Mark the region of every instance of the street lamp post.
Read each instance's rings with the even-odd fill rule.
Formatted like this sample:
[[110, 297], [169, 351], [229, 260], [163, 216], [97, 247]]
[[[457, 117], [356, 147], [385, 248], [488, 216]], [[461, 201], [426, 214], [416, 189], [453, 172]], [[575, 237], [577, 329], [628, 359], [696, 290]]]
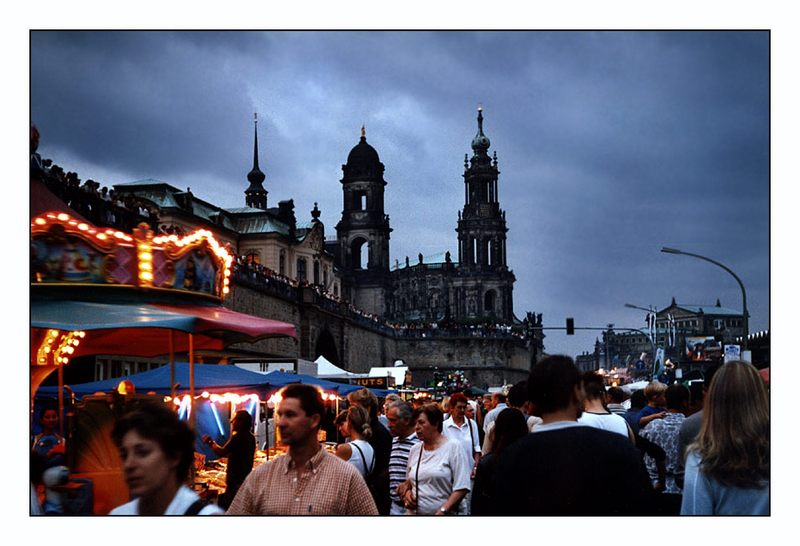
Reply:
[[747, 351], [747, 339], [749, 334], [748, 323], [748, 316], [746, 300], [746, 293], [744, 285], [738, 276], [728, 267], [714, 260], [704, 256], [667, 247], [662, 247], [661, 252], [665, 253], [691, 256], [711, 263], [723, 269], [733, 276], [739, 285], [742, 293], [743, 309], [742, 311], [744, 332], [742, 344], [742, 351]]

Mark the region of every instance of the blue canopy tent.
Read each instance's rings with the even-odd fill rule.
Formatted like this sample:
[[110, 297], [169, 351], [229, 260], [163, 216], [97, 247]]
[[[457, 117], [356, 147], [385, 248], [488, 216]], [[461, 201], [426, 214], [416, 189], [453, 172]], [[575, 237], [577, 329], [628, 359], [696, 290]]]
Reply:
[[[232, 390], [254, 392], [262, 396], [277, 386], [270, 383], [265, 374], [250, 371], [231, 365], [205, 364], [194, 364], [194, 384], [196, 390], [212, 393], [221, 393]], [[152, 392], [162, 395], [171, 395], [170, 370], [169, 366], [163, 366], [151, 370], [116, 378], [74, 385], [69, 385], [72, 392], [79, 397], [98, 392], [106, 392], [116, 389], [119, 383], [126, 380], [131, 381], [139, 393]], [[175, 364], [176, 393], [189, 392], [189, 383], [190, 363], [183, 362]], [[55, 395], [59, 391], [57, 386], [42, 387], [38, 389], [37, 396]]]
[[[290, 383], [299, 383], [315, 385], [327, 391], [334, 391], [341, 395], [346, 395], [362, 388], [362, 386], [337, 383], [308, 375], [276, 371], [265, 374], [250, 371], [231, 365], [205, 364], [194, 364], [194, 384], [196, 390], [212, 393], [222, 393], [233, 389], [258, 393], [262, 397]], [[171, 395], [170, 370], [168, 365], [151, 370], [112, 379], [73, 385], [68, 386], [75, 396], [79, 397], [100, 392], [106, 392], [116, 389], [120, 382], [127, 380], [131, 381], [138, 392], [154, 392], [161, 395]], [[189, 363], [175, 363], [175, 371], [176, 393], [189, 391]], [[48, 386], [38, 388], [37, 396], [42, 397], [58, 395], [58, 386]], [[382, 389], [371, 389], [378, 397], [385, 397], [390, 391]]]

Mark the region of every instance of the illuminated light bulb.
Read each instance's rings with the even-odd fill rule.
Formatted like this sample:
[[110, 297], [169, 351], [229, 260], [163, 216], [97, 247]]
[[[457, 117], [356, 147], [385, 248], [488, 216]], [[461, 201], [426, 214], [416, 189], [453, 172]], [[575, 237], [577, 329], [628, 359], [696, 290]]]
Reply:
[[86, 231], [90, 228], [89, 227], [88, 225], [84, 223], [81, 223], [77, 225], [78, 229], [82, 231]]
[[140, 265], [140, 269], [142, 269], [146, 271], [151, 271], [152, 269], [152, 264], [146, 261], [143, 261]]
[[66, 214], [65, 213], [61, 213], [57, 215], [57, 219], [61, 221], [65, 221], [69, 220], [70, 217]]
[[209, 392], [205, 391], [201, 394], [202, 399], [203, 398], [209, 398], [210, 394]]
[[139, 278], [146, 281], [150, 281], [153, 280], [153, 276], [151, 273], [144, 271], [139, 274]]
[[34, 222], [38, 225], [44, 225], [47, 223], [46, 220], [45, 220], [41, 218], [36, 218]]
[[66, 357], [64, 357], [61, 359], [63, 363], [64, 364], [66, 365], [69, 361], [70, 360]]
[[51, 348], [49, 346], [45, 346], [47, 347], [44, 347], [44, 351], [45, 353], [49, 353], [51, 352]]
[[100, 234], [97, 234], [97, 238], [101, 240], [106, 240], [107, 238], [106, 234], [102, 233], [98, 233]]

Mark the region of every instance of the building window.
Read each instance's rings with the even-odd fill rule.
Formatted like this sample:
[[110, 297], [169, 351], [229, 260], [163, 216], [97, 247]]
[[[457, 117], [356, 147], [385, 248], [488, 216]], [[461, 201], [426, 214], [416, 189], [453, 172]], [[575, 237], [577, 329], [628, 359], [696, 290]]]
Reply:
[[487, 314], [492, 315], [495, 313], [496, 295], [495, 290], [490, 290], [485, 293], [484, 300], [484, 310]]
[[358, 191], [354, 193], [354, 209], [362, 211], [367, 210], [367, 191]]
[[328, 286], [328, 270], [327, 266], [323, 266], [323, 286], [327, 288]]
[[280, 250], [279, 261], [279, 274], [285, 276], [286, 274], [286, 255], [284, 250]]
[[245, 255], [245, 262], [250, 265], [256, 264], [260, 264], [260, 258], [258, 253], [253, 251], [254, 252], [250, 252]]
[[297, 258], [297, 275], [296, 277], [299, 282], [305, 281], [307, 277], [306, 264], [306, 258]]
[[315, 260], [314, 262], [313, 271], [313, 281], [316, 285], [320, 284], [320, 266], [319, 261]]
[[363, 238], [360, 237], [353, 240], [350, 247], [351, 253], [351, 261], [353, 269], [367, 269], [368, 265], [368, 246], [367, 241]]

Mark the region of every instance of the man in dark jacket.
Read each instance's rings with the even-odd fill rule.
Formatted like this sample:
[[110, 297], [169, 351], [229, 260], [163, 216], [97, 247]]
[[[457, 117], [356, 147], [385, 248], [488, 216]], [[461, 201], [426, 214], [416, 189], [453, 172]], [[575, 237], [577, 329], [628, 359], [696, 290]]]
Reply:
[[582, 411], [583, 393], [580, 373], [570, 357], [557, 355], [545, 358], [533, 367], [528, 380], [528, 395], [543, 423], [530, 434], [508, 447], [498, 461], [495, 496], [497, 515], [559, 515], [582, 516], [655, 514], [657, 509], [652, 488], [638, 452], [632, 443], [622, 435], [582, 425], [576, 422]]

